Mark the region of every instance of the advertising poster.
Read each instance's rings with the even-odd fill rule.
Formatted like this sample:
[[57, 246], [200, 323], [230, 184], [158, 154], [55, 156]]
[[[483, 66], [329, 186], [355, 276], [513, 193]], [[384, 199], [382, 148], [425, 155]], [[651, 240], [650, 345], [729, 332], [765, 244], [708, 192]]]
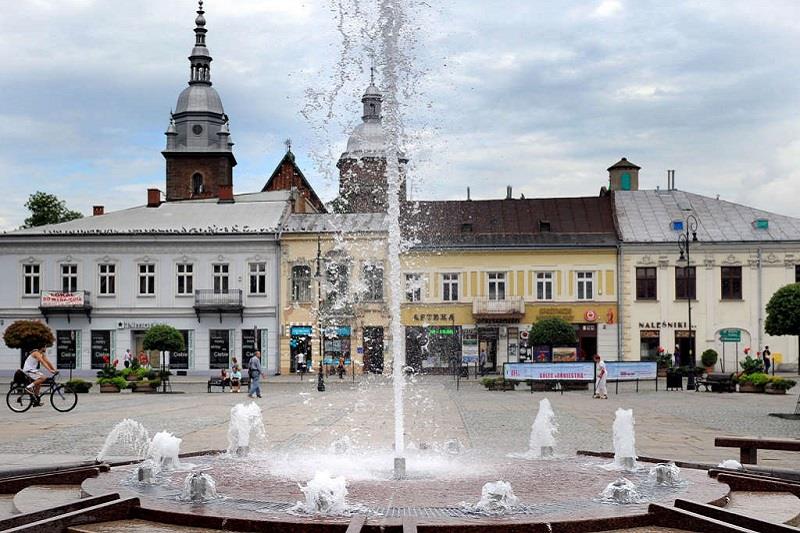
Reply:
[[210, 369], [216, 369], [229, 368], [230, 364], [230, 335], [228, 330], [209, 330]]
[[594, 362], [575, 362], [573, 363], [543, 363], [539, 364], [521, 363], [508, 363], [504, 365], [504, 378], [509, 380], [526, 381], [524, 380], [545, 381], [594, 381]]
[[108, 357], [110, 362], [113, 362], [114, 357], [112, 353], [111, 340], [111, 330], [91, 330], [91, 369], [102, 369], [105, 363], [103, 357]]
[[77, 338], [80, 332], [73, 330], [58, 330], [56, 333], [56, 367], [59, 369], [65, 369], [76, 368], [76, 355], [78, 351], [78, 345]]
[[553, 352], [552, 362], [574, 362], [578, 360], [577, 355], [577, 349], [573, 347], [554, 347]]
[[477, 329], [464, 327], [462, 329], [462, 364], [472, 364], [477, 363], [479, 358], [478, 337]]
[[169, 368], [177, 370], [187, 370], [189, 367], [189, 355], [190, 347], [189, 330], [179, 330], [184, 339], [185, 351], [183, 352], [171, 352], [169, 355]]
[[606, 362], [608, 374], [608, 380], [615, 381], [655, 380], [657, 377], [657, 362], [653, 361], [647, 361], [645, 362]]

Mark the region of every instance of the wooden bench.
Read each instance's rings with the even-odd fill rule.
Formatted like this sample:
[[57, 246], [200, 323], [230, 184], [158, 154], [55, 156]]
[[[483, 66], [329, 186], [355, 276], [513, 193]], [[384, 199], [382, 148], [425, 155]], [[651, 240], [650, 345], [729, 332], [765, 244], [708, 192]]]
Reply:
[[697, 377], [695, 381], [695, 391], [699, 391], [701, 386], [705, 387], [705, 391], [720, 392], [735, 392], [736, 388], [732, 374], [724, 373], [709, 373], [704, 376]]
[[800, 439], [763, 438], [753, 437], [715, 437], [715, 446], [720, 447], [740, 448], [740, 462], [743, 464], [757, 464], [757, 453], [758, 449], [763, 449], [800, 452]]

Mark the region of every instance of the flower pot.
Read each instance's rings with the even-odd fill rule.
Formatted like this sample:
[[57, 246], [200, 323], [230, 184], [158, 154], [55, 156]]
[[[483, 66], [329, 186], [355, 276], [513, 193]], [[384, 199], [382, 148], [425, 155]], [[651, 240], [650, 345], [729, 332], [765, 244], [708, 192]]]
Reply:
[[100, 392], [103, 393], [118, 393], [121, 391], [120, 390], [116, 385], [112, 384], [101, 384], [100, 387]]
[[763, 386], [758, 386], [751, 383], [739, 383], [739, 392], [744, 393], [763, 393], [765, 389]]
[[668, 367], [662, 367], [657, 369], [657, 377], [663, 378], [667, 376]]
[[765, 388], [764, 392], [767, 394], [781, 395], [785, 395], [787, 393], [786, 389], [779, 389], [771, 388], [767, 387], [769, 388]]

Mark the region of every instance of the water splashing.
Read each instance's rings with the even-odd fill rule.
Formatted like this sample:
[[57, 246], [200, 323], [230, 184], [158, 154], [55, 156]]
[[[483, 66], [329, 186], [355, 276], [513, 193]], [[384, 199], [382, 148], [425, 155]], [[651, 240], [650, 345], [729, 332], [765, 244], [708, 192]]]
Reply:
[[261, 408], [256, 403], [252, 402], [248, 405], [242, 404], [237, 404], [231, 409], [228, 433], [228, 453], [232, 455], [241, 456], [246, 456], [249, 452], [251, 448], [251, 442], [255, 442], [258, 447], [264, 447], [266, 443], [266, 432], [264, 427]]
[[600, 501], [605, 503], [626, 504], [640, 503], [645, 501], [638, 491], [635, 484], [626, 478], [622, 477], [607, 485], [600, 495]]
[[679, 485], [682, 481], [680, 477], [680, 468], [673, 462], [668, 463], [659, 463], [649, 471], [649, 478], [659, 485]]
[[145, 427], [140, 423], [134, 420], [126, 418], [117, 424], [108, 435], [102, 448], [97, 457], [97, 461], [103, 461], [111, 452], [113, 447], [114, 455], [122, 456], [128, 453], [137, 458], [144, 458], [148, 450], [150, 440], [149, 433]]
[[500, 480], [495, 482], [490, 482], [483, 485], [481, 493], [481, 498], [475, 506], [465, 506], [471, 511], [479, 514], [490, 515], [501, 515], [513, 511], [519, 503], [519, 498], [515, 496], [511, 483]]
[[299, 501], [296, 508], [308, 514], [333, 515], [342, 515], [346, 513], [346, 497], [347, 493], [345, 477], [333, 477], [326, 471], [321, 471], [316, 473], [313, 479], [309, 481], [305, 487], [299, 487], [305, 496], [305, 503]]
[[209, 474], [198, 472], [190, 472], [184, 480], [183, 486], [179, 500], [200, 503], [218, 499], [219, 497], [216, 490], [216, 484], [213, 478]]
[[626, 409], [618, 408], [613, 426], [613, 441], [615, 454], [614, 463], [617, 467], [632, 470], [636, 468], [635, 438], [633, 413], [632, 409]]
[[538, 411], [531, 430], [529, 445], [529, 455], [535, 458], [541, 458], [552, 457], [556, 442], [555, 435], [557, 431], [557, 427], [554, 421], [555, 415], [548, 398], [544, 398], [540, 402]]
[[162, 431], [155, 434], [148, 448], [147, 456], [154, 466], [156, 473], [161, 471], [170, 470], [176, 470], [182, 468], [179, 458], [180, 446], [182, 439], [176, 437], [170, 432]]

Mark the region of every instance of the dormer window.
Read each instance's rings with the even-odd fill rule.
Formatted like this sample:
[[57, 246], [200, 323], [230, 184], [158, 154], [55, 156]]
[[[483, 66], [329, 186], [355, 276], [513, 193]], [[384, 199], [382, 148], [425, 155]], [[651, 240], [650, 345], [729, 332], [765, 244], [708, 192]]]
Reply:
[[760, 218], [753, 221], [753, 226], [755, 229], [762, 230], [767, 230], [769, 227], [769, 223], [768, 219], [766, 219]]
[[462, 223], [461, 228], [461, 233], [472, 233], [473, 229], [473, 227], [472, 223]]
[[539, 220], [539, 231], [542, 232], [550, 232], [551, 230], [551, 224], [549, 221], [545, 220]]
[[671, 229], [674, 231], [683, 231], [684, 229], [684, 221], [682, 220], [673, 220], [671, 223]]
[[199, 195], [204, 193], [204, 189], [203, 176], [199, 173], [195, 173], [192, 178], [192, 195]]

